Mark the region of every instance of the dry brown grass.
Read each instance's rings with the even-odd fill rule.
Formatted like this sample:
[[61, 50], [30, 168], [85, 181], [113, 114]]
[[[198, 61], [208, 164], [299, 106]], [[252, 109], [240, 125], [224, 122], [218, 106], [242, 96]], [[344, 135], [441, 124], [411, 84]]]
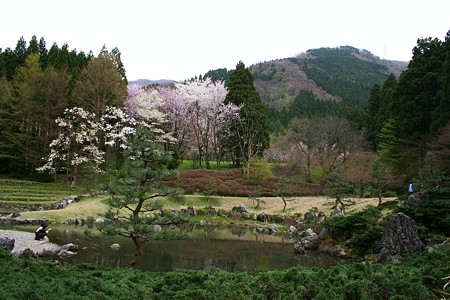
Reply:
[[[248, 197], [217, 197], [219, 200], [219, 204], [213, 206], [229, 211], [235, 206], [244, 205], [249, 213], [284, 214], [291, 215], [300, 213], [302, 215], [314, 207], [328, 215], [333, 208], [334, 202], [332, 198], [316, 196], [318, 197], [294, 197], [289, 199], [285, 212], [282, 211], [284, 204], [280, 197], [264, 197], [259, 199], [265, 201], [255, 210], [256, 202]], [[96, 197], [92, 198], [84, 198], [79, 202], [68, 205], [66, 209], [56, 210], [25, 212], [21, 213], [21, 217], [26, 218], [46, 218], [54, 222], [60, 223], [70, 219], [79, 218], [86, 219], [89, 217], [96, 219], [100, 217], [100, 213], [105, 212], [108, 207], [100, 201], [105, 197]], [[349, 205], [346, 209], [347, 213], [360, 210], [369, 205], [377, 206], [378, 202], [378, 198], [354, 198], [347, 201]], [[197, 202], [193, 200], [203, 196], [196, 195], [192, 196], [187, 195], [182, 205], [170, 202], [164, 208], [180, 210], [179, 209], [193, 206], [197, 208], [203, 208], [204, 206], [197, 206], [191, 204]], [[397, 198], [386, 198], [382, 201], [391, 201]]]
[[[247, 197], [219, 197], [220, 201], [220, 207], [226, 210], [230, 210], [235, 206], [243, 204], [250, 213], [257, 213], [264, 212], [267, 214], [303, 214], [307, 212], [311, 209], [316, 208], [320, 211], [323, 211], [327, 216], [334, 208], [335, 202], [333, 199], [323, 196], [306, 197], [296, 197], [288, 198], [285, 212], [283, 212], [284, 203], [280, 197], [263, 197], [259, 198], [264, 201], [257, 210], [255, 208], [257, 204], [256, 201]], [[378, 202], [378, 198], [353, 198], [345, 201], [348, 206], [346, 208], [346, 212], [349, 213], [360, 210], [369, 205], [377, 206]], [[384, 198], [382, 202], [392, 201], [398, 198]]]

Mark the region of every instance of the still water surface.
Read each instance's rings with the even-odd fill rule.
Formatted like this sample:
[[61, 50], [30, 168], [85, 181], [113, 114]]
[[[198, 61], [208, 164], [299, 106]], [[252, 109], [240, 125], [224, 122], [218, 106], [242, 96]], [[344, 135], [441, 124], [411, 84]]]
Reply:
[[[218, 226], [203, 226], [197, 225], [189, 228], [190, 233], [186, 239], [147, 242], [141, 264], [140, 269], [144, 271], [165, 272], [180, 269], [190, 269], [201, 270], [209, 272], [213, 267], [232, 272], [242, 271], [254, 274], [262, 271], [287, 269], [294, 266], [315, 267], [326, 267], [348, 262], [348, 260], [341, 259], [318, 252], [311, 252], [304, 254], [294, 254], [292, 239], [287, 235], [266, 235], [257, 233], [255, 229], [246, 227]], [[128, 267], [134, 256], [135, 247], [131, 239], [120, 237], [106, 237], [99, 239], [88, 238], [84, 233], [87, 227], [76, 227], [64, 225], [51, 225], [52, 229], [49, 234], [51, 242], [61, 245], [71, 243], [79, 246], [78, 254], [69, 258], [61, 259], [61, 263], [66, 266], [82, 263], [87, 263], [112, 267]], [[110, 245], [117, 242], [121, 246], [119, 250], [111, 250]], [[26, 227], [16, 229], [33, 232], [36, 228]]]

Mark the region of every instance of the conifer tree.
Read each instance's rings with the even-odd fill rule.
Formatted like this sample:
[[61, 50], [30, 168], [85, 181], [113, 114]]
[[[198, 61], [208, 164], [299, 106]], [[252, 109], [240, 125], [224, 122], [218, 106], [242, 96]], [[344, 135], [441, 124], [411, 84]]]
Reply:
[[401, 155], [400, 146], [400, 142], [399, 137], [397, 131], [397, 123], [394, 118], [389, 118], [391, 119], [386, 120], [378, 136], [379, 141], [378, 148], [378, 153], [382, 159], [388, 166], [392, 170], [399, 170], [400, 164]]
[[365, 138], [369, 143], [371, 150], [376, 150], [378, 142], [377, 136], [380, 128], [378, 127], [377, 118], [380, 110], [381, 102], [381, 89], [380, 85], [376, 84], [372, 88], [368, 103], [367, 115], [366, 122], [366, 127]]
[[269, 144], [268, 123], [268, 119], [265, 110], [265, 106], [260, 97], [253, 83], [253, 76], [241, 60], [236, 66], [235, 71], [230, 74], [229, 80], [227, 86], [229, 91], [225, 100], [225, 104], [231, 103], [242, 107], [240, 111], [240, 120], [233, 125], [231, 129], [234, 133], [234, 137], [229, 143], [229, 145], [235, 145], [233, 152], [235, 155], [235, 162], [238, 166], [242, 162], [248, 164], [252, 157], [257, 156], [262, 156], [264, 150], [268, 148]]
[[117, 70], [114, 56], [104, 49], [97, 57], [91, 58], [85, 68], [81, 70], [80, 77], [75, 84], [72, 95], [72, 99], [75, 106], [83, 108], [88, 111], [94, 113], [99, 118], [102, 110], [109, 106], [122, 107], [126, 98], [127, 92], [126, 83]]
[[24, 143], [16, 145], [18, 153], [21, 153], [21, 158], [25, 168], [33, 167], [39, 163], [42, 148], [41, 140], [45, 131], [42, 127], [42, 119], [43, 113], [41, 103], [43, 95], [42, 83], [44, 74], [39, 64], [39, 58], [37, 53], [32, 53], [26, 58], [25, 65], [18, 67], [14, 77], [13, 86], [18, 97], [19, 102], [16, 108], [16, 117], [20, 119], [21, 124], [20, 133], [17, 132], [18, 135], [25, 135]]
[[39, 52], [38, 42], [37, 39], [36, 35], [33, 35], [32, 38], [29, 43], [27, 50], [27, 55], [34, 53], [38, 54]]

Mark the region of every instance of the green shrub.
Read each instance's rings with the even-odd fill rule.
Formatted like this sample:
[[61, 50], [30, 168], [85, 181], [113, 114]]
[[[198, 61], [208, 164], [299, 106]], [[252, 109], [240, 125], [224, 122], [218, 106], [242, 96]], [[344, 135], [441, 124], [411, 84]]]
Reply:
[[352, 249], [355, 253], [361, 256], [368, 254], [375, 254], [379, 252], [381, 247], [381, 240], [383, 235], [385, 231], [385, 227], [376, 225], [370, 227], [362, 233], [355, 234], [348, 242], [348, 244]]
[[266, 159], [262, 158], [252, 158], [249, 164], [249, 174], [247, 174], [249, 179], [254, 179], [258, 180], [267, 178], [273, 176], [271, 165], [268, 163]]
[[421, 255], [408, 255], [400, 264], [392, 265], [374, 264], [365, 262], [340, 265], [325, 269], [296, 267], [285, 270], [262, 272], [256, 276], [241, 272], [234, 273], [213, 269], [209, 274], [201, 271], [185, 270], [163, 273], [143, 272], [130, 269], [114, 269], [98, 267], [88, 264], [81, 264], [74, 267], [60, 268], [59, 266], [30, 259], [20, 259], [0, 248], [0, 268], [4, 275], [0, 281], [1, 299], [8, 299], [433, 299], [437, 297], [433, 292], [442, 290], [443, 283], [441, 279], [450, 273], [450, 249], [443, 247], [438, 251]]
[[413, 219], [419, 224], [423, 225], [429, 229], [433, 231], [441, 232], [447, 236], [450, 236], [450, 203], [449, 199], [434, 199], [430, 197], [429, 200], [419, 205], [413, 206], [403, 206], [399, 207], [394, 211], [401, 212], [405, 214]]
[[378, 208], [370, 205], [363, 210], [343, 217], [339, 217], [333, 218], [328, 219], [326, 225], [332, 235], [334, 239], [341, 240], [345, 240], [351, 238], [354, 234], [362, 232], [366, 230], [372, 226], [377, 224], [378, 219], [381, 217], [381, 210]]

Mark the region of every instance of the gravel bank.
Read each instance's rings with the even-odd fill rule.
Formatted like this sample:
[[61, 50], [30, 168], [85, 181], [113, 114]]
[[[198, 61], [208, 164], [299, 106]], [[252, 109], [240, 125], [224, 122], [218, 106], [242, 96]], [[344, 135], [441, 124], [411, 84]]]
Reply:
[[44, 240], [45, 242], [41, 241], [37, 241], [33, 238], [35, 237], [34, 233], [26, 232], [22, 231], [4, 230], [0, 230], [0, 237], [6, 237], [10, 239], [14, 239], [15, 241], [14, 248], [12, 252], [15, 255], [20, 255], [24, 250], [28, 248], [38, 255], [40, 255], [51, 252], [52, 253], [58, 252], [62, 248], [58, 245], [53, 243], [48, 242], [48, 240]]

